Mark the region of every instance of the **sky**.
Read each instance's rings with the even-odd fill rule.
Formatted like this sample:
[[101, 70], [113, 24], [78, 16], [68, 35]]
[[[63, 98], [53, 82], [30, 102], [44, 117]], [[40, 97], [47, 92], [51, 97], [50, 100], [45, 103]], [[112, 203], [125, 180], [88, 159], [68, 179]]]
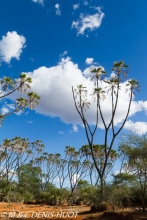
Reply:
[[[25, 137], [32, 141], [39, 139], [43, 142], [46, 147], [46, 151], [50, 153], [59, 153], [64, 154], [65, 146], [71, 146], [77, 149], [87, 143], [85, 132], [82, 126], [81, 120], [75, 108], [73, 100], [71, 87], [81, 84], [85, 85], [91, 93], [94, 84], [87, 77], [90, 71], [91, 65], [103, 67], [110, 77], [113, 62], [122, 60], [129, 65], [128, 79], [137, 79], [141, 85], [139, 93], [136, 93], [132, 103], [129, 117], [121, 134], [130, 131], [141, 133], [147, 133], [147, 98], [146, 94], [147, 74], [147, 27], [146, 18], [147, 0], [128, 0], [90, 0], [72, 0], [68, 1], [58, 0], [0, 0], [0, 63], [1, 77], [6, 76], [17, 78], [20, 73], [24, 72], [31, 77], [33, 82], [31, 85], [32, 91], [36, 92], [41, 98], [40, 105], [33, 110], [26, 109], [22, 114], [14, 114], [6, 118], [0, 129], [0, 143], [6, 138], [13, 138], [17, 136]], [[115, 122], [116, 128], [122, 121], [126, 112], [126, 107], [128, 103], [128, 95], [125, 91], [123, 82], [120, 94], [119, 103]], [[9, 99], [1, 100], [1, 112], [5, 113], [10, 111], [10, 104], [19, 94], [13, 94]], [[89, 100], [92, 104], [86, 116], [91, 126], [95, 121], [95, 106], [90, 95]], [[102, 105], [105, 117], [109, 120], [110, 112], [110, 97], [107, 98]], [[101, 122], [95, 139], [95, 143], [102, 144], [104, 130]], [[117, 148], [117, 140], [113, 147]]]

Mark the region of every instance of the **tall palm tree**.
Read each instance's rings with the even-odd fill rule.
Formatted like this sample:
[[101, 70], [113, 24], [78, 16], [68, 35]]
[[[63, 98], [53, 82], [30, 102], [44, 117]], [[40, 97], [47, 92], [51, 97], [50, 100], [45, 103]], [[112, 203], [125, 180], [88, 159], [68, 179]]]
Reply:
[[[86, 135], [90, 149], [93, 161], [99, 177], [100, 176], [101, 185], [102, 199], [104, 192], [104, 181], [105, 175], [107, 171], [107, 166], [110, 165], [109, 162], [114, 142], [114, 141], [124, 126], [128, 117], [130, 110], [133, 95], [135, 90], [139, 91], [138, 89], [139, 83], [135, 80], [129, 80], [126, 84], [127, 88], [130, 92], [130, 97], [128, 103], [126, 114], [120, 126], [116, 127], [114, 119], [116, 116], [116, 112], [118, 105], [119, 98], [121, 85], [121, 82], [127, 79], [128, 67], [122, 60], [118, 62], [114, 62], [112, 70], [112, 74], [110, 78], [103, 78], [106, 74], [103, 68], [98, 67], [91, 70], [92, 75], [90, 80], [94, 81], [95, 88], [94, 89], [93, 97], [96, 102], [96, 118], [94, 127], [91, 127], [90, 123], [88, 123], [86, 116], [83, 110], [83, 105], [82, 101], [87, 102], [87, 96], [88, 92], [85, 86], [80, 85], [76, 90], [72, 86], [72, 91], [75, 107], [77, 111], [80, 116], [84, 126]], [[103, 122], [104, 130], [104, 162], [103, 166], [101, 170], [97, 163], [97, 160], [94, 149], [94, 139], [97, 129], [99, 126], [99, 121]], [[105, 101], [106, 93], [106, 87], [108, 94], [110, 91], [111, 99], [111, 116], [109, 121], [104, 115], [101, 107], [102, 103], [101, 99]], [[107, 86], [102, 89], [99, 85], [100, 81]], [[109, 136], [111, 138], [108, 145]], [[88, 107], [91, 105], [88, 103]]]

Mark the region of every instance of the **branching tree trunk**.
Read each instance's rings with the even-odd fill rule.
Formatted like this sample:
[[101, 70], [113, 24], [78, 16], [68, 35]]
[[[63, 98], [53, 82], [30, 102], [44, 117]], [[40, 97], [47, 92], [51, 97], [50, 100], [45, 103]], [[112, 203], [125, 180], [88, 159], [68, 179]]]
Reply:
[[[85, 130], [86, 137], [89, 145], [94, 165], [98, 173], [100, 180], [102, 199], [103, 201], [104, 187], [105, 178], [106, 170], [108, 165], [111, 152], [115, 140], [118, 135], [124, 126], [129, 114], [132, 100], [135, 88], [138, 91], [138, 82], [135, 80], [128, 80], [126, 84], [126, 89], [129, 93], [129, 98], [128, 105], [126, 108], [126, 114], [120, 126], [116, 128], [115, 125], [115, 119], [117, 111], [119, 96], [119, 91], [121, 87], [122, 76], [127, 78], [128, 66], [123, 63], [125, 62], [121, 61], [119, 62], [115, 62], [113, 66], [113, 73], [110, 78], [104, 78], [105, 72], [103, 68], [101, 67], [94, 68], [91, 72], [92, 74], [91, 79], [94, 83], [95, 87], [92, 95], [95, 103], [96, 103], [96, 117], [93, 131], [89, 122], [87, 121], [85, 113], [86, 110], [89, 109], [90, 104], [87, 100], [87, 94], [88, 92], [84, 86], [78, 85], [75, 90], [72, 86], [72, 91], [75, 107], [82, 120]], [[94, 153], [94, 138], [99, 127], [99, 122], [102, 122], [104, 127], [104, 162], [100, 169], [99, 165], [98, 167], [97, 159]], [[102, 100], [106, 100], [106, 90], [111, 97], [111, 116], [109, 120], [105, 119], [103, 112], [102, 105]], [[111, 134], [111, 139], [108, 144], [108, 138]], [[103, 88], [99, 87], [103, 84]]]

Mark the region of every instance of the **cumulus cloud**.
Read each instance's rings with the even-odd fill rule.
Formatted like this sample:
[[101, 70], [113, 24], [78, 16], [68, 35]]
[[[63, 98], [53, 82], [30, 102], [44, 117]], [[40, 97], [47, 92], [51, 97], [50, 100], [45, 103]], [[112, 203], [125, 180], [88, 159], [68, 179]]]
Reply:
[[145, 122], [134, 122], [130, 120], [128, 120], [125, 125], [124, 128], [131, 131], [136, 133], [139, 134], [143, 134], [147, 133], [147, 123]]
[[60, 5], [58, 4], [55, 5], [56, 11], [56, 13], [58, 16], [61, 15]]
[[85, 60], [86, 64], [88, 64], [89, 65], [93, 63], [94, 59], [92, 58], [86, 58], [86, 62]]
[[76, 28], [77, 30], [77, 35], [82, 34], [84, 34], [86, 29], [90, 30], [91, 31], [95, 30], [95, 29], [99, 28], [102, 22], [103, 16], [104, 18], [104, 14], [101, 10], [100, 7], [96, 7], [98, 8], [95, 8], [98, 12], [93, 15], [85, 15], [81, 14], [79, 19], [77, 21], [73, 21], [72, 24], [72, 28]]
[[3, 36], [1, 41], [0, 42], [0, 60], [4, 62], [10, 63], [10, 62], [12, 58], [16, 58], [18, 61], [20, 58], [20, 56], [22, 52], [22, 50], [25, 46], [25, 44], [26, 40], [24, 36], [17, 34], [18, 33], [14, 31], [12, 32], [7, 32], [6, 36]]
[[[60, 62], [55, 66], [49, 68], [45, 67], [41, 67], [37, 69], [32, 72], [26, 73], [32, 78], [32, 82], [31, 89], [35, 92], [41, 97], [40, 101], [40, 105], [36, 107], [35, 112], [42, 114], [52, 117], [59, 117], [65, 123], [74, 125], [72, 129], [77, 130], [77, 125], [81, 125], [82, 122], [75, 108], [72, 93], [72, 85], [75, 89], [80, 84], [87, 87], [89, 94], [87, 97], [87, 101], [91, 102], [90, 108], [85, 113], [87, 120], [91, 125], [95, 124], [96, 116], [96, 104], [93, 100], [91, 94], [93, 93], [94, 83], [84, 76], [85, 70], [81, 71], [78, 66], [78, 65], [72, 62], [71, 58], [67, 57], [68, 58], [62, 58]], [[119, 125], [123, 120], [127, 112], [127, 110], [129, 95], [125, 92], [126, 88], [125, 87], [126, 83], [124, 81], [121, 85], [121, 89], [119, 95], [119, 99], [115, 118], [114, 122], [115, 126]], [[111, 94], [106, 92], [106, 99], [101, 101], [101, 106], [104, 117], [107, 123], [109, 123], [111, 118]], [[138, 112], [147, 111], [147, 101], [137, 101], [139, 102], [133, 100], [131, 106], [130, 117]], [[100, 82], [102, 88], [106, 90], [106, 86], [104, 82]], [[103, 129], [103, 123], [99, 119], [99, 128]], [[86, 69], [86, 73], [88, 76], [88, 69], [90, 73], [90, 67]], [[126, 129], [130, 129], [129, 124], [131, 123], [126, 124]]]
[[38, 3], [42, 5], [44, 5], [44, 0], [32, 0], [33, 2]]
[[73, 7], [74, 11], [75, 10], [79, 8], [79, 4], [74, 4]]
[[[40, 96], [41, 97], [40, 102], [40, 106], [36, 107], [36, 112], [55, 117], [60, 115], [63, 121], [67, 123], [72, 123], [77, 124], [80, 120], [75, 110], [75, 109], [72, 97], [72, 89], [71, 91], [72, 84], [75, 88], [77, 86], [76, 85], [81, 83], [82, 80], [83, 84], [87, 84], [87, 80], [82, 76], [82, 73], [77, 64], [75, 64], [71, 61], [69, 57], [67, 58], [62, 58], [60, 63], [56, 66], [50, 67], [52, 68], [41, 67], [28, 74], [28, 75], [32, 77], [33, 82], [31, 86], [33, 91], [37, 92]], [[65, 110], [65, 106], [67, 106], [69, 110], [65, 111]], [[43, 84], [43, 89], [42, 87]]]

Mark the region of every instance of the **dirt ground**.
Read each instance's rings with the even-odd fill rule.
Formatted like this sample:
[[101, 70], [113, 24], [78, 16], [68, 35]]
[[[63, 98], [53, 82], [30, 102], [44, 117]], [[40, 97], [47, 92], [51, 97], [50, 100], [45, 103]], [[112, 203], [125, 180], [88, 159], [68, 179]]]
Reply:
[[17, 219], [22, 220], [26, 219], [27, 220], [37, 219], [41, 220], [46, 219], [54, 220], [52, 219], [68, 220], [66, 219], [87, 220], [147, 220], [147, 211], [145, 212], [129, 210], [120, 210], [116, 212], [109, 211], [105, 212], [97, 213], [90, 213], [90, 207], [84, 206], [63, 206], [55, 207], [47, 205], [34, 205], [20, 204], [14, 203], [9, 205], [8, 203], [2, 203], [1, 201], [0, 206], [0, 219], [7, 219], [7, 220], [11, 219], [15, 220]]

